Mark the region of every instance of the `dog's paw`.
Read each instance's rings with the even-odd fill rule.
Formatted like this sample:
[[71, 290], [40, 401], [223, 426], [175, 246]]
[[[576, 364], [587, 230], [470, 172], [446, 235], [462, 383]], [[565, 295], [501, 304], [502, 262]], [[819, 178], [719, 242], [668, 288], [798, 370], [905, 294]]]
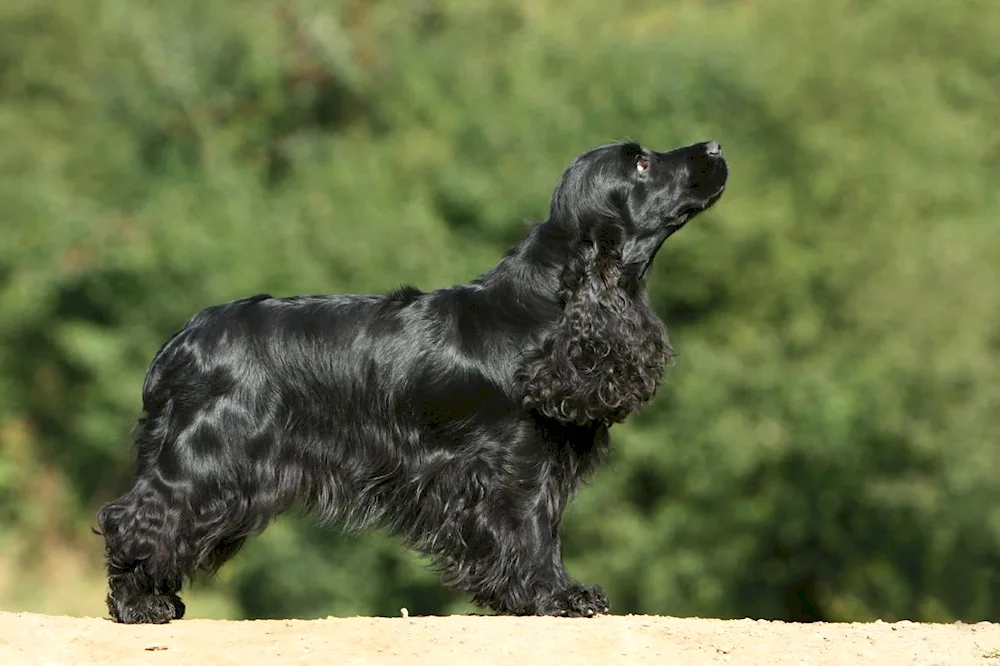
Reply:
[[177, 595], [147, 595], [133, 598], [124, 603], [109, 598], [109, 609], [113, 619], [118, 622], [126, 624], [161, 624], [182, 618], [185, 612], [185, 606]]
[[540, 614], [567, 617], [589, 617], [607, 612], [610, 608], [610, 604], [603, 590], [598, 586], [573, 585], [552, 595], [540, 610]]

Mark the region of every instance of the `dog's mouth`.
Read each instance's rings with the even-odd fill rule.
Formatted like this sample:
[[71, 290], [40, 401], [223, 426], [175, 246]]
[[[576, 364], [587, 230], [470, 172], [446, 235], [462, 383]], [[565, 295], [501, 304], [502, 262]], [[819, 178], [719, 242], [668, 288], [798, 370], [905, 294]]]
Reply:
[[[727, 178], [727, 170], [723, 161], [720, 168], [716, 169], [712, 179], [716, 181], [710, 195], [706, 197], [694, 197], [680, 208], [674, 216], [665, 224], [669, 232], [668, 236], [673, 234], [687, 223], [690, 219], [714, 205], [721, 197], [726, 188]], [[694, 191], [700, 194], [700, 190], [709, 189], [703, 184]]]
[[689, 217], [708, 209], [720, 199], [727, 185], [729, 169], [726, 161], [720, 157], [712, 160], [703, 167], [699, 176], [692, 184], [692, 192], [695, 196], [696, 201], [688, 207]]
[[713, 194], [706, 199], [700, 200], [694, 200], [681, 207], [676, 214], [667, 220], [664, 225], [666, 233], [661, 240], [643, 266], [639, 274], [640, 280], [646, 277], [663, 243], [671, 236], [685, 226], [690, 219], [714, 205], [721, 197], [724, 192], [726, 184], [726, 180], [724, 176]]
[[692, 218], [708, 209], [718, 201], [721, 197], [725, 188], [724, 182], [711, 196], [706, 199], [691, 201], [680, 208], [676, 214], [666, 221], [665, 226], [668, 237], [680, 229]]
[[700, 207], [692, 206], [683, 209], [674, 217], [667, 222], [665, 226], [667, 232], [665, 239], [678, 231], [693, 217], [702, 210]]

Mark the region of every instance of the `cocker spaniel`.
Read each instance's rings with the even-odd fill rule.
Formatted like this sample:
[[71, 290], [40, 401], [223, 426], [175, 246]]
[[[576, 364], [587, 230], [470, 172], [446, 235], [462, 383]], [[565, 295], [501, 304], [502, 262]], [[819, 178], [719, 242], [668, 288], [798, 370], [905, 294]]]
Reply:
[[384, 527], [433, 560], [446, 583], [470, 594], [476, 603], [502, 613], [589, 616], [610, 610], [602, 589], [577, 583], [563, 569], [560, 532], [563, 512], [581, 480], [592, 472], [609, 448], [609, 428], [639, 409], [654, 395], [672, 353], [665, 328], [650, 306], [644, 280], [663, 241], [721, 197], [729, 171], [718, 142], [710, 141], [660, 153], [630, 142], [602, 146], [582, 154], [567, 167], [553, 193], [548, 219], [535, 225], [493, 268], [471, 282], [427, 292], [408, 286], [385, 295], [255, 296], [208, 308], [194, 315], [155, 355], [142, 387], [143, 414], [136, 427], [137, 469], [131, 489], [99, 510], [98, 522], [105, 541], [110, 588], [107, 600], [112, 619], [125, 623], [160, 623], [183, 617], [180, 586], [199, 569], [216, 570], [276, 516], [295, 505], [347, 530]]

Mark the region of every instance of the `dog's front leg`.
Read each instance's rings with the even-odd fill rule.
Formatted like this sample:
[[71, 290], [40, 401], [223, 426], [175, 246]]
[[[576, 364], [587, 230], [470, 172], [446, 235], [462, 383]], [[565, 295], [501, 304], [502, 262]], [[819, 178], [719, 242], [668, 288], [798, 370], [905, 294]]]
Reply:
[[[599, 587], [583, 585], [573, 580], [565, 570], [562, 560], [560, 533], [562, 503], [551, 496], [541, 499], [546, 490], [539, 489], [539, 501], [523, 502], [524, 496], [501, 499], [495, 497], [488, 504], [490, 511], [480, 514], [486, 520], [478, 521], [474, 533], [467, 533], [463, 541], [469, 548], [453, 570], [453, 580], [458, 586], [472, 593], [477, 603], [503, 613], [522, 615], [545, 615], [571, 617], [588, 617], [607, 612], [609, 608], [608, 598]], [[521, 503], [521, 509], [511, 516], [510, 507]]]
[[566, 572], [562, 559], [560, 530], [561, 516], [556, 520], [542, 515], [538, 516], [540, 524], [531, 527], [525, 531], [530, 537], [524, 545], [524, 553], [534, 553], [539, 557], [533, 561], [525, 561], [523, 578], [541, 580], [544, 584], [533, 587], [534, 595], [526, 614], [572, 617], [589, 617], [607, 612], [610, 607], [607, 597], [599, 586], [582, 584], [576, 581]]
[[534, 614], [573, 617], [588, 617], [607, 612], [611, 607], [603, 590], [598, 585], [584, 585], [576, 581], [566, 572], [562, 559], [561, 533], [562, 506], [558, 506], [555, 516], [550, 516], [551, 547], [544, 549], [550, 552], [550, 559], [553, 579], [559, 582], [550, 590], [538, 596]]

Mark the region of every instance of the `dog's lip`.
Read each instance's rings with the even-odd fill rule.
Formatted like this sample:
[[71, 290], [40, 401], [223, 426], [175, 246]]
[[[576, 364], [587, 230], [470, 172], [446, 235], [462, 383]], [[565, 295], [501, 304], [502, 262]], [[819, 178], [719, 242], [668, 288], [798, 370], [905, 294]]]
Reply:
[[677, 230], [683, 226], [692, 216], [701, 210], [701, 206], [691, 206], [683, 208], [674, 218], [666, 222], [666, 228], [672, 232]]
[[706, 210], [718, 200], [721, 196], [724, 188], [721, 189], [706, 199], [690, 203], [679, 210], [675, 216], [666, 223], [667, 228], [673, 229], [681, 227], [694, 216]]
[[726, 188], [726, 181], [723, 181], [716, 192], [710, 197], [706, 201], [702, 209], [703, 210], [707, 209], [719, 200], [724, 192]]
[[701, 210], [700, 206], [693, 206], [681, 210], [678, 215], [666, 222], [665, 227], [667, 232], [664, 237], [664, 241], [678, 231], [695, 215]]
[[675, 216], [665, 222], [665, 226], [668, 231], [667, 238], [686, 224], [692, 217], [706, 210], [720, 199], [725, 189], [725, 183], [723, 183], [715, 193], [703, 200], [691, 203], [681, 208]]
[[716, 203], [721, 197], [726, 189], [727, 179], [723, 179], [723, 180], [714, 193], [709, 196], [699, 203], [691, 206], [685, 211], [689, 216], [706, 210]]

